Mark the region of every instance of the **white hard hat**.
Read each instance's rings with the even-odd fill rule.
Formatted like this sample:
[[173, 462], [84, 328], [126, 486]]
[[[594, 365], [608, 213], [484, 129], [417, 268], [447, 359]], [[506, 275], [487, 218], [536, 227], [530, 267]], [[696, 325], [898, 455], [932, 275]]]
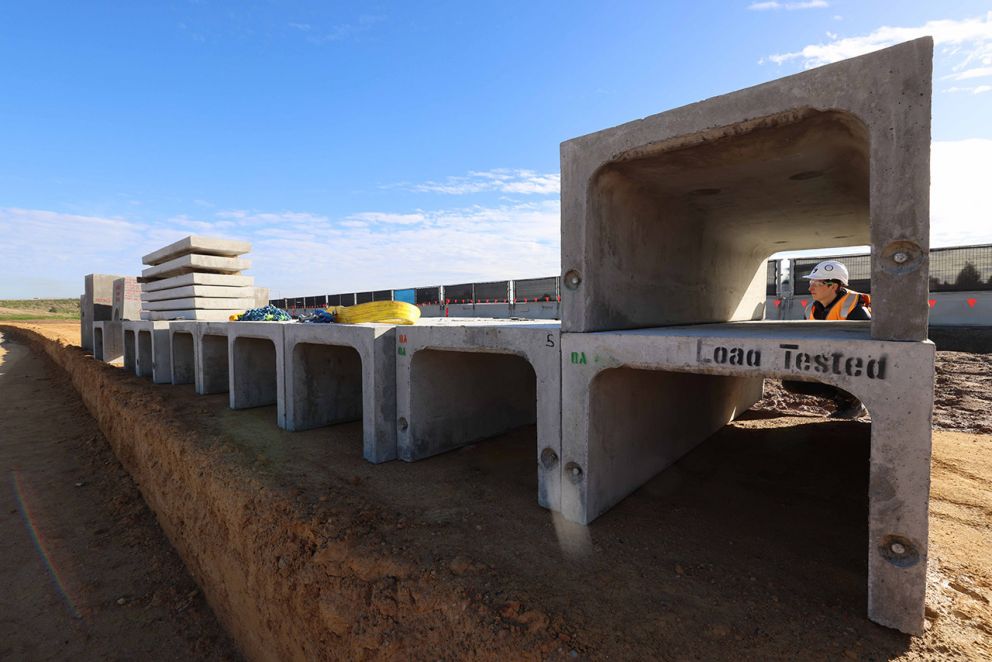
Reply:
[[817, 264], [810, 273], [802, 278], [809, 280], [835, 280], [840, 281], [844, 286], [848, 285], [849, 279], [849, 274], [848, 270], [844, 264], [835, 260], [827, 260]]

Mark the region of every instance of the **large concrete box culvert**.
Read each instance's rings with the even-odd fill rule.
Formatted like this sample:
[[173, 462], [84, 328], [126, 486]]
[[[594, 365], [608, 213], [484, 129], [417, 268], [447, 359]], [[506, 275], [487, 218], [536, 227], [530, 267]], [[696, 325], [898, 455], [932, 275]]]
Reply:
[[137, 333], [137, 349], [136, 374], [141, 377], [151, 377], [153, 372], [152, 334], [151, 331], [139, 330]]
[[929, 233], [929, 176], [932, 39], [925, 38], [697, 103], [564, 142], [561, 146], [562, 194], [562, 331], [583, 332], [760, 319], [765, 291], [765, 260], [777, 251], [870, 245], [872, 253], [873, 339], [922, 341], [926, 339]]
[[123, 355], [124, 369], [129, 372], [136, 373], [136, 362], [137, 350], [136, 331], [131, 329], [125, 328], [123, 332]]
[[537, 439], [535, 449], [538, 505], [555, 510], [559, 510], [561, 490], [561, 361], [559, 324], [517, 320], [460, 320], [454, 322], [397, 329], [396, 384], [397, 447], [400, 459], [411, 461], [423, 459], [536, 422]]

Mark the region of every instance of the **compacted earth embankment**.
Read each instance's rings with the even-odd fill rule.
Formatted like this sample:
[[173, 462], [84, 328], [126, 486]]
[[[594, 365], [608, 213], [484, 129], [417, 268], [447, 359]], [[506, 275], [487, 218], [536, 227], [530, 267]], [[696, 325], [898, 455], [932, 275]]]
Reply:
[[361, 460], [361, 428], [358, 422], [296, 434], [277, 429], [274, 407], [231, 412], [226, 395], [196, 396], [190, 386], [157, 386], [87, 357], [79, 348], [25, 328], [10, 329], [63, 367], [220, 619], [249, 659], [727, 659], [883, 659], [982, 658], [992, 654], [992, 562], [985, 548], [992, 525], [992, 437], [974, 433], [936, 432], [927, 633], [914, 639], [866, 621], [867, 467], [870, 424], [762, 412], [728, 427], [585, 529], [563, 522], [536, 506], [535, 430], [528, 428], [426, 461], [373, 466]]

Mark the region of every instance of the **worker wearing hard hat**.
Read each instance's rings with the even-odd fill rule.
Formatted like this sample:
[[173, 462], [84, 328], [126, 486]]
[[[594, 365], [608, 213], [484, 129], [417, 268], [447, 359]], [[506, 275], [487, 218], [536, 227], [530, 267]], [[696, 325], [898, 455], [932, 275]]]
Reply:
[[[847, 320], [871, 320], [870, 296], [849, 289], [849, 272], [845, 265], [835, 260], [828, 260], [818, 263], [809, 274], [803, 277], [811, 282], [809, 288], [813, 301], [807, 308], [805, 316], [806, 320], [818, 320], [836, 321]], [[840, 388], [828, 384], [783, 380], [783, 388], [793, 393], [818, 396], [831, 399], [835, 406], [835, 411], [829, 415], [834, 418], [855, 419], [868, 414], [858, 398]]]
[[848, 289], [849, 273], [845, 265], [835, 260], [828, 260], [818, 263], [811, 272], [802, 278], [810, 281], [809, 288], [813, 301], [807, 308], [805, 317], [809, 320], [871, 320], [870, 296]]

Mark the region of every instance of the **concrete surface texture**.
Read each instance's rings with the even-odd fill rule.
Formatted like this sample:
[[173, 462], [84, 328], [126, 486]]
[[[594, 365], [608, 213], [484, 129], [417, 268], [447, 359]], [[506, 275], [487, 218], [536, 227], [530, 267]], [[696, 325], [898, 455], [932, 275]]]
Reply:
[[142, 263], [146, 265], [158, 265], [180, 256], [195, 254], [230, 257], [235, 257], [250, 252], [252, 246], [249, 242], [212, 237], [192, 235], [184, 238], [142, 257]]
[[764, 296], [765, 260], [775, 251], [870, 244], [872, 255], [873, 339], [921, 341], [926, 338], [929, 243], [929, 176], [932, 38], [926, 37], [564, 142], [561, 146], [562, 196], [562, 331], [581, 332], [760, 318]]
[[[135, 321], [123, 321], [122, 325], [124, 333], [124, 343], [125, 369], [132, 369], [131, 361], [136, 375], [151, 378], [155, 384], [168, 384], [172, 382], [171, 369], [171, 346], [169, 334], [169, 322]], [[129, 356], [133, 351], [133, 357]]]
[[84, 293], [81, 300], [81, 342], [84, 350], [93, 351], [93, 321], [108, 321], [112, 319], [113, 294], [113, 282], [121, 276], [105, 274], [89, 274], [84, 277]]
[[169, 327], [171, 370], [172, 384], [176, 385], [183, 384], [196, 384], [196, 346], [197, 322], [189, 321], [175, 321]]
[[485, 439], [517, 427], [536, 423], [538, 444], [535, 454], [538, 483], [538, 502], [544, 507], [558, 511], [560, 502], [561, 410], [561, 360], [558, 324], [522, 321], [460, 320], [449, 322], [438, 320], [431, 324], [396, 328], [396, 389], [397, 445], [399, 458], [408, 461], [419, 460]]
[[306, 430], [348, 421], [362, 420], [363, 457], [370, 462], [379, 463], [396, 459], [396, 326], [381, 324], [285, 324], [284, 328], [285, 358], [285, 429], [292, 431]]
[[258, 308], [267, 306], [269, 302], [270, 291], [269, 288], [261, 287], [254, 287], [252, 293], [253, 303], [252, 307]]
[[249, 286], [191, 285], [187, 285], [161, 290], [143, 292], [140, 297], [142, 302], [152, 302], [171, 299], [177, 299], [197, 297], [246, 298], [254, 298], [256, 288]]
[[239, 258], [192, 254], [188, 254], [142, 270], [142, 278], [165, 278], [197, 272], [206, 272], [236, 275], [252, 266], [250, 260]]
[[889, 342], [872, 340], [868, 323], [790, 323], [756, 322], [563, 335], [562, 414], [562, 513], [568, 520], [589, 523], [749, 406], [760, 394], [761, 377], [824, 382], [841, 388], [859, 397], [871, 414], [871, 445], [869, 502], [868, 611], [871, 620], [908, 633], [922, 633], [926, 577], [934, 355], [932, 343]]
[[230, 409], [242, 409], [277, 404], [277, 425], [285, 428], [285, 384], [284, 329], [296, 322], [232, 322], [227, 325]]
[[140, 296], [140, 287], [137, 281], [137, 277], [131, 276], [124, 276], [113, 281], [112, 319], [117, 321], [124, 320], [135, 320], [139, 319], [141, 305]]
[[144, 310], [149, 312], [193, 309], [216, 310], [243, 310], [254, 307], [255, 300], [253, 296], [241, 298], [233, 297], [198, 297], [181, 298], [152, 301], [147, 301], [142, 304]]
[[[228, 345], [228, 330], [231, 324], [227, 322], [203, 322], [195, 324], [193, 336], [195, 369], [194, 374], [196, 392], [201, 395], [229, 392], [230, 384], [229, 356]], [[188, 328], [186, 322], [177, 322], [179, 331]]]
[[254, 280], [252, 276], [209, 273], [188, 273], [157, 280], [141, 283], [142, 293], [148, 293], [168, 289], [193, 285], [237, 287], [253, 286]]
[[123, 355], [123, 329], [121, 321], [100, 321], [93, 324], [94, 341], [93, 357], [98, 360], [110, 363], [121, 359]]

